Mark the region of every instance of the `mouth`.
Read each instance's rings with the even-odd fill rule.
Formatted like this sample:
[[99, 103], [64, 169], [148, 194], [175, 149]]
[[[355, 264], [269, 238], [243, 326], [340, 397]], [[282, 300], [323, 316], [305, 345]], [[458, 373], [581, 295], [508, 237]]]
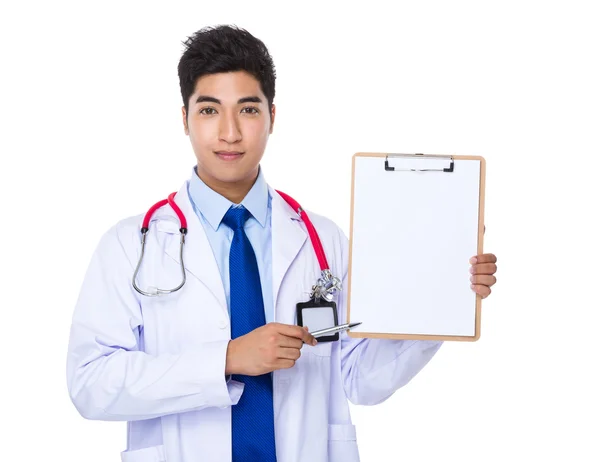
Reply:
[[236, 160], [243, 156], [244, 152], [234, 151], [216, 151], [215, 154], [222, 160], [227, 161], [231, 161]]

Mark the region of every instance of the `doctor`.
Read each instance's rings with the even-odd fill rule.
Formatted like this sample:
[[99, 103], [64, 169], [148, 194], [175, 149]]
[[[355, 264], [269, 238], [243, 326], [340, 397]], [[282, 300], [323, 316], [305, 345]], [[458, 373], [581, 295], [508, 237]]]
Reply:
[[[370, 406], [384, 401], [417, 374], [440, 348], [442, 342], [353, 339], [342, 333], [338, 342], [318, 342], [296, 322], [296, 303], [305, 301], [321, 271], [303, 221], [275, 190], [268, 185], [259, 164], [275, 122], [275, 74], [272, 60], [263, 43], [244, 30], [229, 26], [203, 29], [188, 39], [178, 67], [183, 104], [182, 121], [198, 162], [173, 199], [188, 221], [183, 252], [186, 281], [181, 289], [165, 296], [144, 296], [132, 287], [132, 277], [141, 253], [140, 232], [143, 215], [122, 220], [104, 234], [92, 258], [74, 311], [67, 361], [68, 390], [75, 406], [85, 419], [128, 421], [127, 449], [120, 455], [124, 462], [188, 462], [205, 461], [354, 462], [359, 460], [355, 429], [351, 421], [348, 402]], [[181, 282], [180, 222], [174, 208], [164, 205], [153, 213], [137, 281], [139, 287], [174, 288]], [[345, 322], [348, 257], [348, 240], [330, 219], [308, 212], [319, 235], [332, 273], [342, 279], [344, 289], [335, 295], [340, 325]], [[487, 253], [471, 260], [471, 288], [485, 298], [495, 282], [496, 256]]]

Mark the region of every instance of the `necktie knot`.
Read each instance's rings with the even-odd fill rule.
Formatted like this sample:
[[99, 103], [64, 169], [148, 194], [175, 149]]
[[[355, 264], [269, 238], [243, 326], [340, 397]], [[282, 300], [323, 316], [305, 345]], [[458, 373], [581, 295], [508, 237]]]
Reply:
[[239, 229], [243, 229], [245, 223], [251, 215], [249, 211], [243, 206], [239, 207], [234, 207], [232, 206], [226, 213], [222, 221], [228, 227], [235, 231]]

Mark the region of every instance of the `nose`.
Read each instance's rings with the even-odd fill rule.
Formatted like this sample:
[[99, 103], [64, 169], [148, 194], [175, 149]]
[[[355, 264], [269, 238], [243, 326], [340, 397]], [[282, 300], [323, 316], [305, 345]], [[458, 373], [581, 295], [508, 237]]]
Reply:
[[241, 132], [238, 125], [238, 121], [235, 114], [225, 112], [220, 120], [219, 129], [219, 139], [228, 143], [234, 143], [241, 140]]

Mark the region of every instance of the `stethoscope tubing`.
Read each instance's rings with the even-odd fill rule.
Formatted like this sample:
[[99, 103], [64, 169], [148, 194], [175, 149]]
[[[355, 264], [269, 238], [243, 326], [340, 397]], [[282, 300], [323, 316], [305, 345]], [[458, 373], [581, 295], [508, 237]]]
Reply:
[[[183, 250], [187, 233], [187, 221], [182, 211], [176, 203], [174, 199], [176, 192], [172, 192], [167, 199], [163, 199], [152, 206], [145, 215], [141, 229], [141, 253], [132, 278], [132, 284], [135, 290], [142, 295], [152, 297], [169, 294], [177, 291], [182, 288], [186, 281], [186, 275], [183, 254]], [[138, 287], [136, 280], [144, 257], [147, 234], [149, 230], [149, 223], [155, 211], [168, 204], [174, 210], [180, 222], [180, 265], [182, 276], [181, 284], [171, 289], [162, 289], [154, 287], [152, 292], [145, 291]], [[321, 241], [315, 228], [307, 214], [302, 208], [299, 203], [288, 195], [280, 191], [275, 190], [298, 215], [305, 225], [320, 266], [322, 273], [329, 272], [329, 267]]]

